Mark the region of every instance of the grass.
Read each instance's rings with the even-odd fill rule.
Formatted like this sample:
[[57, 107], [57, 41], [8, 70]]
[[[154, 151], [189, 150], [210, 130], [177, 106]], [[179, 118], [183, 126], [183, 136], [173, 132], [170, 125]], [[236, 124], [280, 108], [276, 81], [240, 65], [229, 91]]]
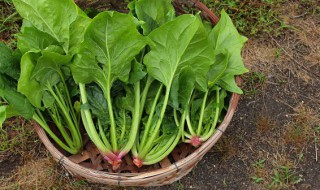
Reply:
[[266, 77], [264, 73], [259, 71], [255, 71], [257, 72], [251, 72], [243, 76], [243, 90], [245, 95], [250, 96], [254, 96], [259, 95], [262, 91], [263, 93], [263, 89], [266, 79]]
[[205, 0], [204, 2], [210, 7], [214, 9], [218, 15], [222, 9], [225, 9], [228, 14], [230, 14], [240, 32], [248, 36], [260, 36], [263, 34], [267, 33], [272, 35], [279, 36], [283, 30], [288, 27], [281, 19], [278, 11], [279, 7], [281, 7], [283, 0], [251, 0], [241, 1], [237, 0], [221, 1], [223, 0], [217, 1]]
[[[269, 114], [263, 114], [259, 116], [255, 124], [258, 130], [254, 136], [256, 136], [258, 140], [253, 142], [258, 146], [262, 146], [264, 151], [255, 156], [259, 158], [251, 164], [252, 173], [250, 175], [251, 180], [255, 185], [255, 189], [296, 189], [298, 184], [301, 187], [308, 184], [303, 184], [304, 178], [301, 173], [301, 171], [307, 162], [312, 162], [310, 155], [306, 158], [307, 153], [315, 150], [311, 147], [318, 145], [320, 137], [320, 129], [319, 125], [320, 121], [319, 113], [307, 106], [301, 104], [294, 108], [294, 113], [290, 115], [293, 117], [282, 127], [277, 127], [273, 119], [266, 116], [264, 116]], [[271, 129], [277, 129], [275, 130], [269, 130]]]
[[274, 189], [291, 189], [295, 185], [302, 181], [302, 177], [297, 174], [295, 167], [292, 163], [292, 161], [285, 156], [280, 155], [265, 159], [258, 160], [252, 165], [254, 171], [251, 178], [253, 183], [257, 184], [259, 188]]
[[303, 105], [299, 105], [299, 106], [295, 108], [294, 120], [287, 125], [285, 129], [284, 135], [284, 139], [287, 144], [292, 145], [298, 148], [303, 148], [309, 144], [310, 143], [318, 143], [319, 141], [320, 136], [319, 132], [320, 114], [316, 111], [310, 108]]
[[16, 41], [15, 34], [19, 32], [21, 23], [21, 17], [17, 14], [11, 1], [9, 0], [0, 0], [0, 41], [4, 42], [9, 46], [13, 48], [17, 47], [16, 46]]
[[57, 165], [56, 161], [49, 157], [35, 160], [30, 160], [25, 164], [17, 169], [14, 175], [9, 178], [0, 179], [1, 184], [3, 189], [9, 189], [7, 190], [16, 189], [61, 189], [62, 186], [65, 189], [89, 189], [88, 183], [83, 180], [76, 180], [68, 175], [67, 174], [64, 169]]
[[264, 133], [262, 132], [267, 132], [276, 128], [277, 126], [275, 121], [273, 120], [275, 119], [270, 118], [270, 116], [264, 112], [262, 112], [258, 117], [258, 118], [255, 124], [257, 128], [258, 131]]
[[[0, 145], [0, 160], [4, 159], [6, 157], [10, 157], [10, 155], [14, 154], [18, 154], [23, 156], [24, 157], [28, 157], [32, 156], [32, 154], [39, 154], [35, 151], [37, 151], [37, 147], [39, 147], [39, 141], [33, 130], [33, 126], [28, 122], [24, 120], [21, 118], [17, 118], [15, 119], [11, 119], [7, 121], [4, 123], [4, 127], [0, 130], [0, 142], [2, 142]], [[26, 154], [26, 153], [30, 153], [30, 154]]]

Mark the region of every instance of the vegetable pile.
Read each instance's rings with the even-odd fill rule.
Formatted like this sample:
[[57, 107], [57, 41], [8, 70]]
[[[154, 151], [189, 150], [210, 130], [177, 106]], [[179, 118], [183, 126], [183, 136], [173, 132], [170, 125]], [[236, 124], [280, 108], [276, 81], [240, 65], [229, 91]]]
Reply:
[[[168, 156], [177, 145], [182, 142], [198, 147], [212, 136], [218, 123], [223, 120], [223, 114], [227, 108], [228, 93], [242, 93], [241, 89], [236, 85], [235, 76], [247, 72], [241, 57], [241, 50], [247, 39], [239, 34], [228, 15], [223, 11], [220, 22], [213, 28], [198, 15], [188, 14], [177, 16], [170, 0], [137, 0], [129, 4], [130, 13], [126, 14], [113, 11], [104, 11], [90, 19], [72, 0], [13, 0], [16, 9], [24, 19], [21, 31], [18, 35], [18, 49], [14, 51], [0, 43], [0, 125], [7, 118], [20, 115], [27, 119], [34, 119], [59, 146], [71, 154], [78, 154], [83, 148], [83, 136], [82, 127], [105, 159], [116, 169], [120, 166], [122, 158], [130, 152], [134, 158], [134, 163], [138, 166], [155, 164]], [[51, 124], [56, 126], [59, 132], [53, 132]]]

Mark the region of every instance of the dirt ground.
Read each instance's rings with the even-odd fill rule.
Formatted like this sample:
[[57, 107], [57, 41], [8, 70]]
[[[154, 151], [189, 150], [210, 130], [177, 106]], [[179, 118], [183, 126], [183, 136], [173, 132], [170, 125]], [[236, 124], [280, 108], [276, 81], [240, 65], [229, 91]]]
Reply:
[[[191, 172], [179, 181], [169, 186], [145, 189], [197, 189], [201, 190], [222, 189], [232, 190], [237, 189], [253, 190], [262, 189], [301, 189], [316, 190], [320, 189], [320, 38], [320, 17], [308, 15], [294, 15], [284, 12], [283, 20], [292, 28], [279, 37], [275, 37], [265, 34], [260, 38], [250, 39], [243, 52], [245, 63], [251, 71], [243, 77], [243, 86], [245, 93], [241, 98], [238, 108], [226, 133], [215, 146]], [[75, 180], [64, 170], [53, 161], [35, 135], [30, 124], [20, 119], [6, 122], [7, 132], [1, 131], [0, 136], [6, 136], [9, 140], [14, 138], [17, 151], [0, 151], [0, 189], [144, 189], [142, 188], [131, 188], [111, 187]], [[27, 127], [23, 130], [17, 128], [21, 125]]]

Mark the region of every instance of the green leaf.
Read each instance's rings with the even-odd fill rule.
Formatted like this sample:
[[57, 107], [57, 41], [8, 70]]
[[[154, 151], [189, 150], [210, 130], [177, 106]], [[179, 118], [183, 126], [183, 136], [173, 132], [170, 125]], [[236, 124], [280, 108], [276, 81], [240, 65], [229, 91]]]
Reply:
[[185, 67], [181, 72], [179, 78], [176, 78], [173, 83], [172, 86], [170, 94], [171, 102], [172, 106], [176, 109], [179, 109], [180, 105], [184, 108], [186, 107], [189, 102], [191, 98], [192, 93], [195, 87], [196, 79], [195, 73], [193, 72], [192, 68], [188, 67]]
[[17, 92], [17, 85], [15, 81], [13, 83], [12, 79], [7, 77], [0, 74], [0, 97], [6, 101], [9, 105], [6, 110], [6, 115], [7, 119], [9, 117], [21, 115], [27, 119], [31, 119], [33, 115], [34, 110], [33, 108], [25, 96]]
[[[103, 12], [96, 16], [88, 27], [85, 34], [83, 47], [80, 54], [72, 67], [73, 74], [76, 82], [87, 83], [94, 81], [104, 88], [106, 84], [111, 84], [118, 79], [124, 82], [127, 82], [129, 78], [129, 73], [131, 69], [131, 62], [146, 44], [144, 37], [138, 32], [131, 16], [125, 14], [114, 12]], [[86, 69], [86, 73], [82, 72]]]
[[69, 28], [71, 24], [75, 21], [78, 15], [78, 10], [76, 5], [73, 0], [13, 0], [16, 9], [22, 17], [26, 19], [32, 23], [37, 29], [50, 35], [62, 45], [64, 50], [68, 53], [69, 45], [69, 41], [70, 33]]
[[17, 92], [17, 81], [19, 77], [20, 73], [20, 69], [19, 62], [14, 54], [11, 49], [4, 44], [0, 42], [0, 50], [1, 54], [0, 59], [0, 97], [6, 101], [10, 105], [6, 109], [6, 117], [9, 117], [17, 115], [21, 115], [27, 119], [32, 118], [33, 114], [33, 108], [26, 98], [21, 94]]
[[235, 76], [232, 74], [227, 74], [223, 76], [217, 83], [219, 85], [224, 89], [230, 92], [238, 93], [239, 94], [243, 94], [243, 91], [239, 88], [237, 84], [236, 85]]
[[115, 95], [115, 106], [117, 110], [124, 110], [129, 111], [133, 113], [134, 113], [134, 104], [133, 106], [134, 98], [134, 94], [133, 90], [131, 86], [125, 86], [125, 95], [121, 96], [117, 95], [116, 97]]
[[187, 104], [188, 104], [191, 98], [194, 87], [196, 80], [196, 78], [192, 68], [188, 67], [190, 68], [185, 68], [182, 72], [179, 78], [180, 87], [181, 85], [182, 87], [183, 88], [179, 88], [179, 101], [184, 109]]
[[131, 73], [130, 71], [129, 83], [133, 84], [141, 80], [145, 77], [147, 73], [144, 70], [144, 66], [140, 63], [135, 60], [132, 63], [131, 68], [132, 66]]
[[94, 81], [101, 86], [104, 86], [107, 80], [105, 75], [102, 69], [97, 63], [95, 57], [87, 48], [83, 47], [80, 52], [80, 54], [76, 55], [76, 56], [71, 66], [73, 77], [76, 82], [77, 83], [81, 83], [88, 84]]
[[87, 95], [88, 99], [89, 109], [91, 109], [93, 116], [97, 117], [103, 125], [103, 126], [107, 126], [110, 122], [109, 119], [107, 102], [102, 91], [98, 86], [94, 85], [89, 85], [86, 87]]
[[7, 89], [0, 89], [0, 97], [2, 97], [9, 103], [10, 107], [10, 116], [16, 116], [16, 115], [12, 115], [12, 113], [18, 113], [17, 115], [20, 115], [27, 119], [31, 119], [33, 115], [34, 111], [34, 109], [26, 97], [19, 93], [15, 90]]
[[[227, 50], [230, 56], [228, 64], [224, 74], [220, 77], [222, 77], [218, 83], [224, 87], [228, 88], [229, 91], [237, 93], [242, 93], [241, 89], [237, 87], [235, 82], [234, 76], [243, 74], [249, 71], [245, 67], [241, 55], [241, 51], [244, 44], [247, 40], [247, 38], [240, 35], [231, 20], [227, 13], [223, 10], [221, 14], [221, 19], [217, 25], [213, 29], [209, 34], [212, 44], [213, 48], [218, 51], [223, 51]], [[232, 80], [233, 77], [233, 82]]]
[[0, 129], [1, 129], [3, 124], [6, 119], [6, 110], [7, 106], [0, 106]]
[[241, 55], [241, 51], [244, 44], [247, 40], [247, 38], [243, 36], [240, 35], [237, 30], [232, 21], [226, 12], [223, 10], [221, 14], [221, 19], [219, 22], [213, 29], [210, 33], [209, 36], [211, 40], [213, 46], [215, 50], [228, 50], [230, 55], [230, 58], [227, 70], [228, 73], [232, 73], [236, 75], [240, 75], [248, 71], [245, 67], [242, 60]]
[[91, 21], [91, 19], [85, 15], [84, 16], [80, 15], [76, 18], [76, 19], [70, 26], [70, 42], [69, 53], [73, 55], [74, 54], [78, 53], [80, 46], [84, 39], [84, 36], [86, 28], [87, 28]]
[[[8, 105], [6, 109], [6, 119], [17, 116], [21, 115], [21, 116], [26, 117], [22, 115], [14, 108], [14, 106]], [[31, 112], [32, 114], [34, 110], [32, 108], [30, 114], [31, 116]], [[27, 119], [31, 119], [30, 117]], [[32, 105], [30, 104], [29, 104], [30, 106]]]
[[47, 33], [41, 31], [34, 27], [29, 21], [25, 20], [23, 20], [23, 24], [21, 29], [21, 33], [17, 34], [18, 43], [18, 47], [22, 54], [23, 54], [29, 51], [39, 51], [43, 50], [51, 45], [59, 45], [59, 43], [51, 36]]
[[211, 86], [215, 85], [220, 78], [223, 77], [228, 66], [230, 56], [228, 52], [229, 51], [223, 51], [221, 52], [216, 52], [215, 60], [213, 65], [211, 67], [208, 73], [209, 86]]
[[139, 20], [144, 21], [144, 24], [142, 24], [143, 34], [146, 35], [150, 34], [153, 30], [166, 23], [173, 20], [175, 17], [175, 10], [171, 3], [173, 1], [169, 0], [140, 0], [136, 2], [135, 3], [135, 12]]
[[204, 27], [199, 19], [192, 15], [183, 15], [151, 32], [149, 36], [154, 43], [150, 45], [151, 51], [144, 57], [144, 63], [146, 64], [148, 73], [153, 77], [161, 82], [166, 86], [170, 88], [174, 81], [180, 74], [184, 67], [189, 67], [194, 72], [197, 88], [205, 91], [207, 87], [207, 73], [211, 64], [214, 62], [214, 53], [210, 45], [208, 37]]
[[35, 53], [29, 52], [24, 55], [21, 60], [21, 74], [20, 78], [18, 82], [18, 91], [23, 94], [27, 97], [31, 104], [37, 108], [42, 108], [42, 104], [41, 103], [43, 96], [44, 92], [44, 88], [41, 86], [40, 82], [31, 79], [32, 73], [33, 72], [37, 62], [37, 60], [40, 56], [39, 53]]
[[[13, 79], [18, 80], [20, 71], [19, 60], [18, 61], [14, 55], [13, 56], [13, 51], [3, 43], [1, 41], [0, 44], [0, 53], [1, 51], [0, 60], [0, 75], [6, 75], [12, 78]], [[1, 86], [1, 82], [0, 84]]]
[[64, 75], [62, 70], [64, 66], [68, 66], [71, 62], [72, 57], [68, 55], [62, 55], [58, 53], [52, 52], [43, 52], [41, 57], [37, 60], [37, 63], [33, 71], [32, 70], [31, 80], [35, 79], [40, 82], [41, 85], [45, 85], [49, 84], [52, 86], [58, 83], [63, 79], [64, 79]]

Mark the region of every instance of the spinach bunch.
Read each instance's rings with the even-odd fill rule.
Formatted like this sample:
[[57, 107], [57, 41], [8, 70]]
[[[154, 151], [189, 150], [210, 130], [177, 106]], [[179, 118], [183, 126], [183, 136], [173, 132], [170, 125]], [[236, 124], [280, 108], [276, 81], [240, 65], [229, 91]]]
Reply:
[[174, 16], [174, 9], [169, 0], [153, 1], [138, 0], [130, 4], [131, 14], [135, 15], [142, 22], [142, 34], [149, 36], [150, 42], [146, 54], [142, 60], [148, 74], [146, 79], [141, 82], [146, 84], [140, 106], [145, 108], [142, 112], [141, 128], [132, 151], [134, 158], [134, 163], [139, 167], [156, 163], [166, 157], [181, 141], [197, 147], [213, 135], [217, 123], [221, 121], [227, 95], [226, 91], [238, 93], [242, 93], [241, 89], [235, 84], [235, 76], [248, 72], [242, 61], [241, 52], [243, 45], [247, 39], [239, 34], [228, 16], [223, 10], [221, 20], [213, 29], [202, 22], [199, 15], [188, 15]]
[[[72, 0], [50, 0], [46, 1], [30, 0], [14, 0], [13, 2], [18, 12], [24, 19], [20, 34], [18, 34], [18, 48], [22, 55], [20, 66], [20, 75], [16, 89], [27, 98], [35, 110], [32, 118], [40, 125], [41, 125], [50, 136], [58, 145], [71, 154], [76, 154], [81, 150], [83, 145], [80, 130], [80, 112], [75, 109], [77, 103], [77, 99], [78, 90], [71, 74], [70, 66], [74, 56], [77, 52], [80, 44], [83, 39], [83, 34], [86, 27], [90, 20], [76, 5]], [[54, 123], [60, 133], [59, 136], [53, 132], [49, 126], [49, 121]]]
[[[106, 160], [108, 160], [116, 169], [119, 165], [122, 157], [128, 153], [133, 145], [139, 128], [140, 92], [140, 83], [139, 78], [144, 76], [139, 69], [140, 64], [134, 59], [146, 45], [146, 40], [138, 31], [131, 15], [108, 11], [99, 14], [94, 18], [87, 28], [84, 36], [84, 40], [79, 53], [72, 67], [73, 76], [80, 87], [81, 98], [83, 106], [81, 110], [82, 120], [88, 135], [98, 148]], [[94, 123], [93, 117], [97, 119], [97, 123]], [[85, 88], [88, 84], [91, 88]]]
[[[20, 66], [18, 59], [13, 57], [13, 53], [8, 51], [12, 69], [0, 73], [0, 104], [0, 123], [12, 107], [20, 114], [26, 117], [35, 119], [57, 143], [61, 147], [74, 155], [82, 149], [81, 125], [83, 125], [88, 136], [97, 147], [104, 158], [116, 169], [120, 166], [122, 158], [131, 151], [134, 158], [134, 163], [139, 167], [156, 163], [169, 155], [179, 142], [190, 143], [196, 147], [211, 137], [217, 124], [223, 119], [223, 113], [226, 108], [227, 92], [242, 93], [241, 89], [235, 84], [235, 76], [247, 72], [241, 57], [241, 49], [247, 39], [239, 34], [228, 15], [223, 11], [221, 21], [213, 28], [202, 21], [200, 16], [188, 14], [177, 16], [170, 0], [136, 0], [129, 4], [130, 13], [126, 14], [113, 11], [102, 12], [91, 19], [71, 0], [13, 0], [17, 10], [24, 19], [21, 32], [18, 36], [18, 48], [22, 55]], [[26, 113], [18, 109], [8, 95], [3, 95], [4, 81], [9, 78], [12, 82], [12, 90], [20, 96], [13, 101], [22, 101], [31, 108]], [[47, 121], [53, 122], [60, 131], [60, 138], [51, 131]]]

